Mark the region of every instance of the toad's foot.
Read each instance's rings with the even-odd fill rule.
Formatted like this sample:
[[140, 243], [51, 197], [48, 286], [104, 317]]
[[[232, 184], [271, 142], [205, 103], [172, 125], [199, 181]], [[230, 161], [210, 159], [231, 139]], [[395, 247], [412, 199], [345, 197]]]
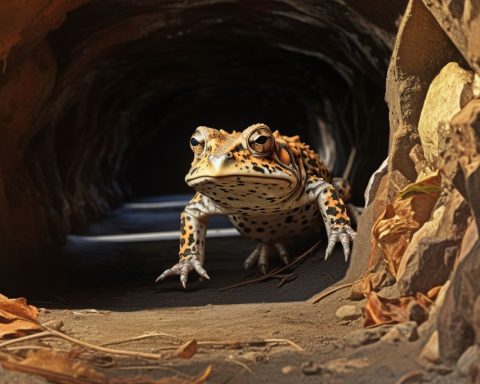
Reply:
[[184, 288], [186, 288], [189, 273], [194, 270], [201, 276], [207, 279], [210, 279], [206, 271], [203, 267], [199, 259], [196, 255], [192, 255], [182, 259], [176, 264], [170, 268], [164, 271], [156, 280], [157, 282], [161, 281], [170, 276], [176, 275], [180, 275], [180, 280]]
[[332, 227], [329, 236], [328, 240], [328, 244], [325, 255], [325, 261], [330, 256], [337, 242], [340, 241], [343, 247], [345, 262], [347, 262], [350, 254], [350, 243], [355, 239], [356, 233], [349, 225], [344, 225], [342, 226], [336, 226]]
[[270, 254], [274, 253], [273, 248], [275, 248], [279, 255], [282, 261], [287, 265], [289, 262], [289, 255], [285, 248], [282, 244], [278, 243], [269, 244], [265, 243], [259, 243], [255, 249], [247, 258], [244, 263], [245, 270], [251, 270], [256, 264], [261, 274], [266, 274], [268, 270], [268, 266], [269, 258]]

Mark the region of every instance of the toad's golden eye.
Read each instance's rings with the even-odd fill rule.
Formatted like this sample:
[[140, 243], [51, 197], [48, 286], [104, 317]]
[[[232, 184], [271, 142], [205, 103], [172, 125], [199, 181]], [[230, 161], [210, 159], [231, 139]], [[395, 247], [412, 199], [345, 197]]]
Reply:
[[190, 140], [190, 145], [193, 152], [198, 156], [202, 155], [205, 150], [205, 140], [201, 132], [197, 130], [198, 131], [195, 131]]
[[274, 147], [274, 140], [273, 136], [271, 132], [267, 127], [261, 127], [251, 133], [248, 140], [248, 144], [254, 155], [261, 156], [268, 156], [272, 151]]

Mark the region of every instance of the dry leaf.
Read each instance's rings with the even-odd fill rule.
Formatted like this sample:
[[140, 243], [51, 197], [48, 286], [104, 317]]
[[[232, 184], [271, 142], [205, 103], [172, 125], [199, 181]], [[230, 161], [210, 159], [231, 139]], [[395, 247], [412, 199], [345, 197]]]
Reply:
[[441, 177], [437, 172], [427, 177], [414, 183], [408, 185], [400, 192], [398, 197], [393, 203], [386, 206], [384, 214], [380, 217], [374, 225], [372, 231], [374, 243], [377, 244], [384, 253], [387, 267], [392, 276], [396, 276], [401, 259], [414, 234], [430, 217], [433, 208], [440, 194], [440, 187]]
[[19, 362], [12, 357], [2, 363], [2, 368], [30, 374], [39, 375], [56, 383], [65, 384], [203, 384], [209, 377], [212, 371], [212, 367], [208, 366], [196, 379], [187, 379], [176, 376], [158, 379], [154, 379], [147, 377], [125, 378], [109, 378], [94, 369], [85, 363], [72, 358], [69, 354], [51, 349], [29, 350], [25, 359]]
[[78, 383], [109, 384], [109, 379], [99, 372], [85, 364], [72, 358], [66, 353], [48, 349], [42, 349], [38, 350], [30, 350], [25, 359], [19, 362], [11, 358], [6, 361], [2, 362], [2, 368], [27, 373], [39, 375], [44, 377], [57, 383]]
[[394, 299], [388, 299], [379, 297], [372, 289], [367, 295], [367, 301], [364, 310], [364, 326], [368, 326], [381, 324], [406, 322], [411, 320], [408, 310], [409, 304], [412, 302], [416, 302], [426, 311], [428, 311], [433, 302], [426, 296], [418, 292], [415, 297], [410, 296]]
[[190, 340], [178, 347], [172, 355], [172, 358], [181, 358], [188, 359], [192, 357], [197, 353], [198, 349], [197, 341], [195, 340]]
[[427, 297], [431, 300], [435, 300], [437, 297], [440, 291], [443, 286], [442, 285], [431, 288], [427, 293]]
[[10, 299], [0, 294], [0, 338], [11, 337], [19, 337], [24, 335], [41, 329], [37, 320], [38, 316], [38, 310], [35, 306], [28, 305], [25, 298]]

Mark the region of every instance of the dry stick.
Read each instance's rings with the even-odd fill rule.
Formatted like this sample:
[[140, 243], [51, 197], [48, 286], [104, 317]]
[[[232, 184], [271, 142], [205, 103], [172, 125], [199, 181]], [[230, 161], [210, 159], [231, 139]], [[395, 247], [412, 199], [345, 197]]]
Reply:
[[149, 333], [142, 335], [126, 339], [118, 340], [102, 344], [100, 345], [104, 347], [108, 346], [126, 343], [128, 342], [141, 340], [154, 337], [160, 336], [164, 336], [169, 337], [176, 340], [177, 341], [182, 341], [182, 340], [174, 336], [161, 332], [152, 332], [154, 333]]
[[157, 360], [163, 357], [159, 354], [158, 354], [125, 350], [108, 348], [92, 344], [75, 338], [67, 335], [63, 333], [47, 327], [41, 326], [46, 330], [50, 332], [52, 336], [58, 337], [75, 344], [85, 347], [85, 348], [102, 352], [109, 354], [129, 356]]
[[312, 303], [315, 304], [320, 301], [324, 298], [334, 293], [339, 290], [350, 287], [362, 280], [361, 279], [354, 282], [341, 285], [334, 287], [324, 292], [313, 298], [312, 299]]
[[2, 343], [0, 343], [0, 348], [2, 348], [9, 345], [29, 340], [51, 336], [51, 333], [48, 331], [44, 331], [39, 333], [38, 333], [21, 337], [9, 340]]
[[264, 340], [248, 341], [244, 342], [240, 341], [217, 342], [215, 341], [203, 341], [198, 342], [198, 346], [210, 346], [215, 347], [213, 346], [226, 347], [233, 347], [235, 348], [245, 346], [264, 346], [268, 344], [275, 343], [282, 343], [287, 344], [302, 352], [305, 350], [297, 344], [290, 340], [286, 339], [262, 339]]
[[312, 253], [317, 250], [321, 242], [320, 241], [315, 244], [308, 250], [300, 256], [295, 259], [287, 265], [279, 269], [274, 270], [267, 274], [258, 278], [253, 279], [241, 282], [225, 287], [219, 289], [218, 291], [225, 291], [231, 289], [264, 281], [276, 276], [289, 269], [295, 265], [302, 261]]
[[240, 366], [246, 370], [251, 374], [254, 375], [253, 371], [244, 363], [234, 359], [233, 357], [228, 357], [227, 356], [226, 361], [231, 362]]

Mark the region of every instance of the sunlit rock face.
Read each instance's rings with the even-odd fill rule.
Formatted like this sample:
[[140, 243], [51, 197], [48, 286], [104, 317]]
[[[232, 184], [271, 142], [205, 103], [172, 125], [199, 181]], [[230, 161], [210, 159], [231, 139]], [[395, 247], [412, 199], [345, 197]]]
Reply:
[[[430, 362], [448, 364], [460, 375], [469, 375], [470, 382], [477, 382], [480, 375], [480, 363], [474, 359], [480, 345], [480, 246], [478, 240], [480, 209], [479, 189], [480, 185], [480, 44], [480, 5], [475, 1], [422, 1], [410, 0], [400, 25], [387, 75], [386, 98], [389, 108], [390, 134], [388, 166], [377, 183], [376, 195], [367, 208], [360, 224], [359, 237], [352, 258], [369, 254], [367, 286], [372, 290], [394, 293], [399, 297], [413, 297], [420, 294], [431, 296], [433, 292], [440, 292], [431, 312], [429, 337], [422, 354]], [[391, 234], [399, 228], [388, 228], [385, 218], [390, 219], [388, 213], [402, 204], [411, 193], [424, 198], [433, 194], [438, 195], [426, 221], [416, 228], [412, 236], [407, 236], [399, 230], [397, 238]], [[441, 182], [434, 188], [422, 189], [422, 182], [429, 177], [441, 177]], [[406, 219], [418, 217], [425, 205], [410, 208], [402, 213]], [[394, 251], [403, 250], [397, 254], [380, 245], [390, 238]], [[393, 271], [386, 267], [399, 260], [399, 269]]]
[[22, 263], [46, 256], [61, 243], [68, 233], [77, 232], [127, 196], [182, 192], [186, 190], [183, 179], [190, 160], [188, 139], [195, 126], [202, 124], [233, 130], [261, 121], [287, 134], [300, 134], [316, 148], [337, 175], [342, 173], [352, 149], [356, 150], [349, 180], [355, 187], [354, 201], [360, 203], [369, 175], [385, 159], [388, 140], [387, 110], [384, 101], [384, 82], [398, 22], [406, 6], [406, 1], [183, 1], [46, 1], [25, 1], [20, 5], [0, 5], [0, 122], [0, 252], [2, 259]]

